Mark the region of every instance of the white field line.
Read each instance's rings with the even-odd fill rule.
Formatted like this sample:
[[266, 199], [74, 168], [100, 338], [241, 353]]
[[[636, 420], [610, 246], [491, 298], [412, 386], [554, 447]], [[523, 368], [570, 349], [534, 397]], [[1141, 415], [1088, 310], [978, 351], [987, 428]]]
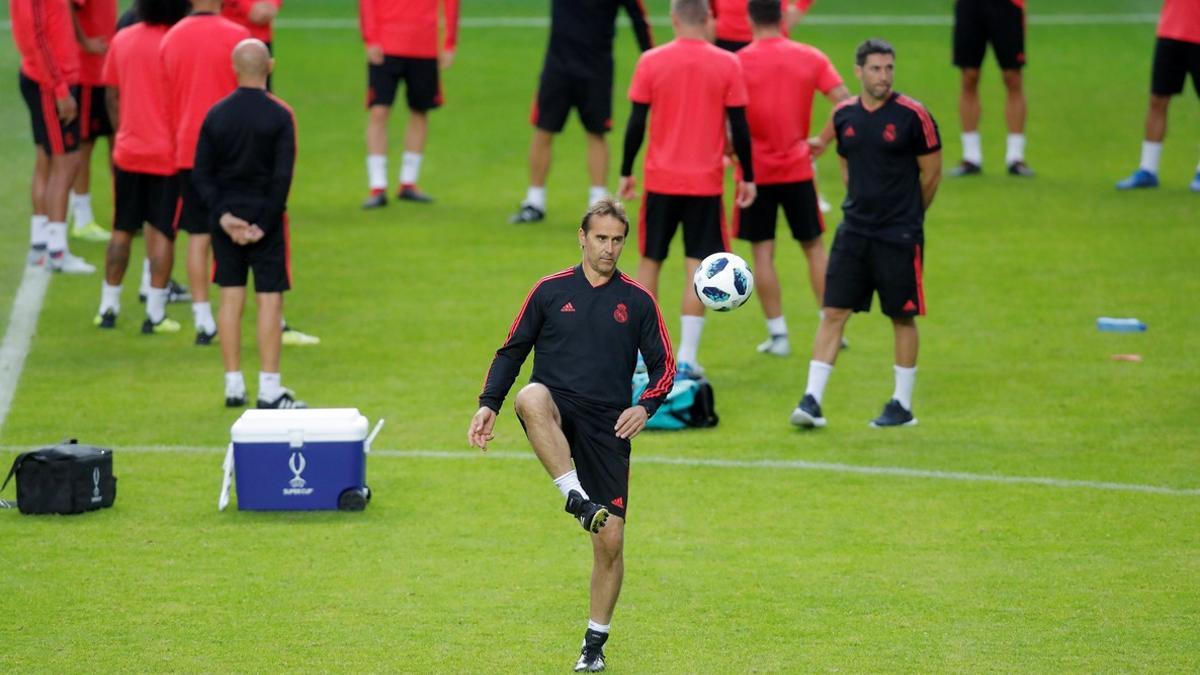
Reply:
[[2, 430], [13, 400], [26, 357], [29, 351], [51, 275], [46, 269], [26, 266], [24, 273], [13, 304], [6, 332], [0, 347], [0, 428]]
[[[662, 465], [695, 468], [812, 471], [845, 474], [969, 482], [1025, 485], [1194, 497], [1200, 497], [1200, 488], [1179, 488], [1164, 486], [1029, 476], [1015, 476], [880, 466], [868, 466], [800, 460], [750, 460], [685, 458], [638, 455], [634, 453], [633, 463], [639, 465]], [[482, 461], [486, 459], [528, 461], [535, 459], [532, 452], [498, 451], [483, 453], [476, 451], [409, 450], [393, 450], [373, 449], [370, 455], [393, 458], [458, 460]], [[153, 453], [202, 453], [216, 455], [225, 452], [223, 448], [195, 446], [117, 446], [116, 452]], [[32, 448], [10, 448], [6, 450], [21, 451]]]

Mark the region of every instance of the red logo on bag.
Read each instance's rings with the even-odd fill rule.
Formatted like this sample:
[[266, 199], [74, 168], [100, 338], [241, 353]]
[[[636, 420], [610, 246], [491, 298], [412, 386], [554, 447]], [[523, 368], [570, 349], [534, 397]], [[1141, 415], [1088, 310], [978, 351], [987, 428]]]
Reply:
[[883, 132], [883, 137], [885, 141], [890, 142], [894, 142], [896, 139], [896, 128], [894, 124], [888, 123]]
[[628, 311], [626, 305], [623, 303], [619, 303], [613, 313], [613, 318], [619, 323], [625, 324], [628, 319]]

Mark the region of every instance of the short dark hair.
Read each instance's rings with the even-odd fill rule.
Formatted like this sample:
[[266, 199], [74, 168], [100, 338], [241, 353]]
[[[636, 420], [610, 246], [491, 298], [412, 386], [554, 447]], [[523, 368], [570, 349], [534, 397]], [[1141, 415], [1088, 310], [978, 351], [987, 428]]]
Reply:
[[621, 202], [611, 197], [604, 197], [591, 205], [583, 217], [580, 226], [585, 234], [589, 231], [591, 218], [598, 216], [606, 216], [615, 218], [625, 225], [625, 235], [628, 235], [630, 224], [624, 208]]
[[187, 16], [191, 9], [190, 0], [135, 0], [135, 10], [139, 18], [146, 24], [171, 26]]
[[705, 23], [709, 14], [709, 7], [708, 0], [672, 0], [671, 5], [671, 13], [675, 15], [682, 23], [693, 25], [697, 25]]
[[895, 57], [895, 51], [891, 44], [885, 40], [878, 38], [873, 38], [865, 41], [858, 46], [856, 50], [856, 64], [861, 67], [865, 64], [869, 55], [874, 54], [889, 54]]
[[749, 0], [748, 5], [748, 11], [752, 23], [758, 26], [773, 26], [779, 24], [782, 19], [782, 14], [781, 3], [776, 0]]

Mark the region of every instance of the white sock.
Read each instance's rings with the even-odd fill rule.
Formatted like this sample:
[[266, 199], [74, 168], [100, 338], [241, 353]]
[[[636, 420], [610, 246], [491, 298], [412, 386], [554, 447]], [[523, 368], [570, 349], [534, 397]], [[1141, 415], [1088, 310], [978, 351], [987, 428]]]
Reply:
[[47, 222], [43, 229], [46, 233], [46, 241], [47, 247], [52, 255], [63, 254], [68, 253], [67, 240], [67, 226], [65, 222]]
[[92, 209], [90, 193], [77, 194], [71, 192], [71, 203], [74, 216], [74, 227], [78, 229], [82, 228], [94, 222], [95, 218]]
[[151, 286], [150, 263], [149, 259], [147, 257], [143, 262], [141, 280], [139, 288], [139, 294], [143, 295], [147, 294]]
[[600, 200], [609, 196], [609, 192], [605, 186], [591, 186], [589, 189], [589, 202], [588, 200], [589, 208]]
[[403, 152], [402, 166], [399, 178], [401, 186], [412, 186], [417, 183], [423, 156], [422, 154], [409, 152]]
[[202, 330], [207, 333], [212, 333], [216, 331], [216, 327], [211, 308], [210, 302], [194, 302], [192, 305], [194, 323], [196, 330]]
[[109, 310], [119, 314], [120, 308], [120, 296], [122, 289], [121, 285], [111, 286], [106, 282], [102, 282], [102, 289], [100, 307], [98, 313], [102, 315]]
[[822, 401], [825, 388], [834, 367], [833, 365], [815, 360], [811, 360], [805, 394], [811, 394], [816, 400], [819, 405]]
[[608, 634], [610, 631], [611, 624], [602, 624], [598, 623], [593, 620], [589, 619], [587, 629], [593, 631]]
[[150, 287], [147, 293], [146, 310], [147, 318], [153, 323], [157, 324], [165, 318], [165, 311], [167, 296], [167, 290], [164, 288], [156, 288]]
[[1143, 141], [1140, 168], [1151, 173], [1157, 174], [1159, 170], [1162, 148], [1162, 142]]
[[770, 336], [788, 336], [788, 331], [786, 321], [783, 315], [780, 316], [766, 319], [766, 324], [768, 332]]
[[573, 469], [568, 472], [552, 480], [564, 498], [568, 496], [570, 491], [574, 490], [580, 493], [584, 499], [589, 499], [589, 497], [579, 481], [576, 470]]
[[1006, 143], [1006, 153], [1005, 158], [1006, 166], [1025, 159], [1025, 145], [1026, 141], [1024, 133], [1008, 133]]
[[246, 390], [243, 375], [239, 370], [234, 372], [227, 372], [224, 374], [225, 384], [225, 392], [227, 396], [231, 396], [240, 397], [245, 395]]
[[905, 409], [911, 412], [912, 408], [912, 394], [915, 381], [916, 367], [907, 368], [896, 365], [894, 366], [895, 378], [895, 390], [893, 396]]
[[546, 190], [545, 186], [539, 187], [530, 186], [527, 190], [527, 194], [523, 204], [529, 205], [537, 208], [545, 212], [546, 202]]
[[387, 190], [387, 155], [367, 155], [367, 165], [369, 185], [369, 189], [374, 190], [378, 189]]
[[979, 131], [973, 132], [962, 132], [961, 137], [963, 152], [963, 160], [976, 165], [982, 165], [982, 154], [981, 137]]
[[278, 399], [283, 392], [280, 373], [270, 373], [259, 371], [259, 388], [258, 399], [269, 402]]
[[677, 363], [687, 363], [693, 365], [697, 365], [697, 358], [698, 348], [705, 320], [704, 316], [681, 315], [681, 330], [680, 347], [677, 359]]
[[45, 228], [48, 223], [48, 217], [44, 215], [34, 215], [31, 217], [30, 230], [30, 238], [31, 248], [45, 248], [47, 245], [47, 233]]

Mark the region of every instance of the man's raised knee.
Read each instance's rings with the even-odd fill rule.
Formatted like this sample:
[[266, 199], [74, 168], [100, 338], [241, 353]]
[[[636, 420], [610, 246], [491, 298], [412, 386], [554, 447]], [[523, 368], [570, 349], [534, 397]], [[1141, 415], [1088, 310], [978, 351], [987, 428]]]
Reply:
[[547, 417], [553, 417], [554, 405], [549, 389], [545, 385], [538, 383], [530, 383], [519, 391], [514, 402], [514, 409], [520, 418], [527, 421], [543, 415]]

